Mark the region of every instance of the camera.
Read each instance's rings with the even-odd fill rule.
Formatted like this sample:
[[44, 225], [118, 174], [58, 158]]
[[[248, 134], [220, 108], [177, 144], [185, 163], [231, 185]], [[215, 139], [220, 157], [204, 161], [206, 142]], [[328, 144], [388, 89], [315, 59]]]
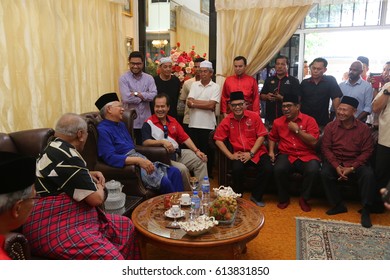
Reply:
[[372, 86], [374, 89], [378, 89], [380, 86], [381, 81], [382, 83], [382, 77], [380, 73], [370, 73], [370, 77], [372, 85]]

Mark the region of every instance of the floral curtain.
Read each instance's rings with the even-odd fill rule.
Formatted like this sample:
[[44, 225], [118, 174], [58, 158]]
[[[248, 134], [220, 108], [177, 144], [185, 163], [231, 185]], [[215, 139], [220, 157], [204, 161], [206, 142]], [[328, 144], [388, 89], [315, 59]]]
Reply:
[[40, 127], [53, 127], [59, 116], [67, 112], [80, 113], [95, 110], [94, 102], [102, 93], [118, 90], [118, 79], [121, 73], [127, 69], [124, 39], [122, 32], [122, 10], [123, 0], [36, 0], [32, 1], [20, 0], [1, 0], [0, 5], [0, 74], [0, 114], [1, 118], [0, 131], [7, 132]]
[[208, 16], [201, 14], [196, 13], [184, 6], [176, 6], [176, 16], [177, 20], [176, 27], [176, 38], [178, 42], [180, 42], [182, 50], [188, 52], [191, 50], [192, 46], [195, 46], [195, 51], [199, 54], [208, 53], [209, 35], [209, 20]]

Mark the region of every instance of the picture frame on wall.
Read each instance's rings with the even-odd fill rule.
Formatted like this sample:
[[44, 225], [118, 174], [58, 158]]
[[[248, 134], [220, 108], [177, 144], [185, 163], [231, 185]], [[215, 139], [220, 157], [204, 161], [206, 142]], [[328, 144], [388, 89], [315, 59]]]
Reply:
[[131, 17], [133, 14], [132, 9], [132, 5], [133, 7], [132, 2], [134, 0], [126, 0], [126, 4], [124, 5], [123, 6], [123, 11], [122, 13], [127, 16]]
[[129, 37], [126, 37], [125, 40], [125, 45], [127, 56], [127, 58], [130, 54], [130, 53], [134, 51], [134, 42], [133, 38]]
[[210, 6], [210, 0], [201, 0], [200, 3], [200, 9], [201, 13], [205, 14], [205, 15], [209, 16]]

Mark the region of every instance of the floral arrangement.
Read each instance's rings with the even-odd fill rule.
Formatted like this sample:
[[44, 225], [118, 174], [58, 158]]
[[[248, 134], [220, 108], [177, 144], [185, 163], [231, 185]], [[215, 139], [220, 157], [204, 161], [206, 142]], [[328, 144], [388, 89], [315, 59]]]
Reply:
[[[194, 60], [197, 58], [202, 57], [195, 52], [195, 46], [192, 46], [190, 52], [180, 51], [180, 42], [177, 42], [176, 46], [172, 48], [170, 52], [170, 56], [173, 65], [172, 70], [172, 74], [178, 77], [181, 82], [183, 82], [191, 78], [195, 75]], [[146, 70], [149, 74], [154, 76], [160, 73], [158, 67], [160, 63], [159, 58], [166, 56], [165, 51], [161, 49], [159, 54], [155, 54], [153, 59], [149, 53], [146, 54], [147, 63]], [[201, 56], [206, 59], [206, 52]]]

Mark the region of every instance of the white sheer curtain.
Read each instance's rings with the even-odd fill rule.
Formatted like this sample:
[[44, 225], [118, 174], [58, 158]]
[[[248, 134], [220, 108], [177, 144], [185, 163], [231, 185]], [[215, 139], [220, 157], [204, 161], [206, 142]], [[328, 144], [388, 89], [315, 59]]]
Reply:
[[201, 14], [196, 13], [184, 6], [176, 6], [176, 15], [177, 19], [176, 28], [176, 38], [179, 43], [180, 41], [180, 49], [187, 52], [190, 51], [192, 46], [195, 46], [195, 51], [199, 54], [208, 53], [209, 35], [209, 20], [208, 16]]
[[38, 1], [20, 0], [1, 0], [0, 5], [0, 83], [0, 131], [5, 132], [42, 127], [53, 127], [59, 116], [66, 112], [80, 113], [95, 110], [94, 103], [102, 93], [118, 90], [118, 79], [121, 73], [127, 69], [124, 36], [122, 30], [122, 10], [123, 0], [96, 0], [92, 1], [76, 0], [42, 0]]

